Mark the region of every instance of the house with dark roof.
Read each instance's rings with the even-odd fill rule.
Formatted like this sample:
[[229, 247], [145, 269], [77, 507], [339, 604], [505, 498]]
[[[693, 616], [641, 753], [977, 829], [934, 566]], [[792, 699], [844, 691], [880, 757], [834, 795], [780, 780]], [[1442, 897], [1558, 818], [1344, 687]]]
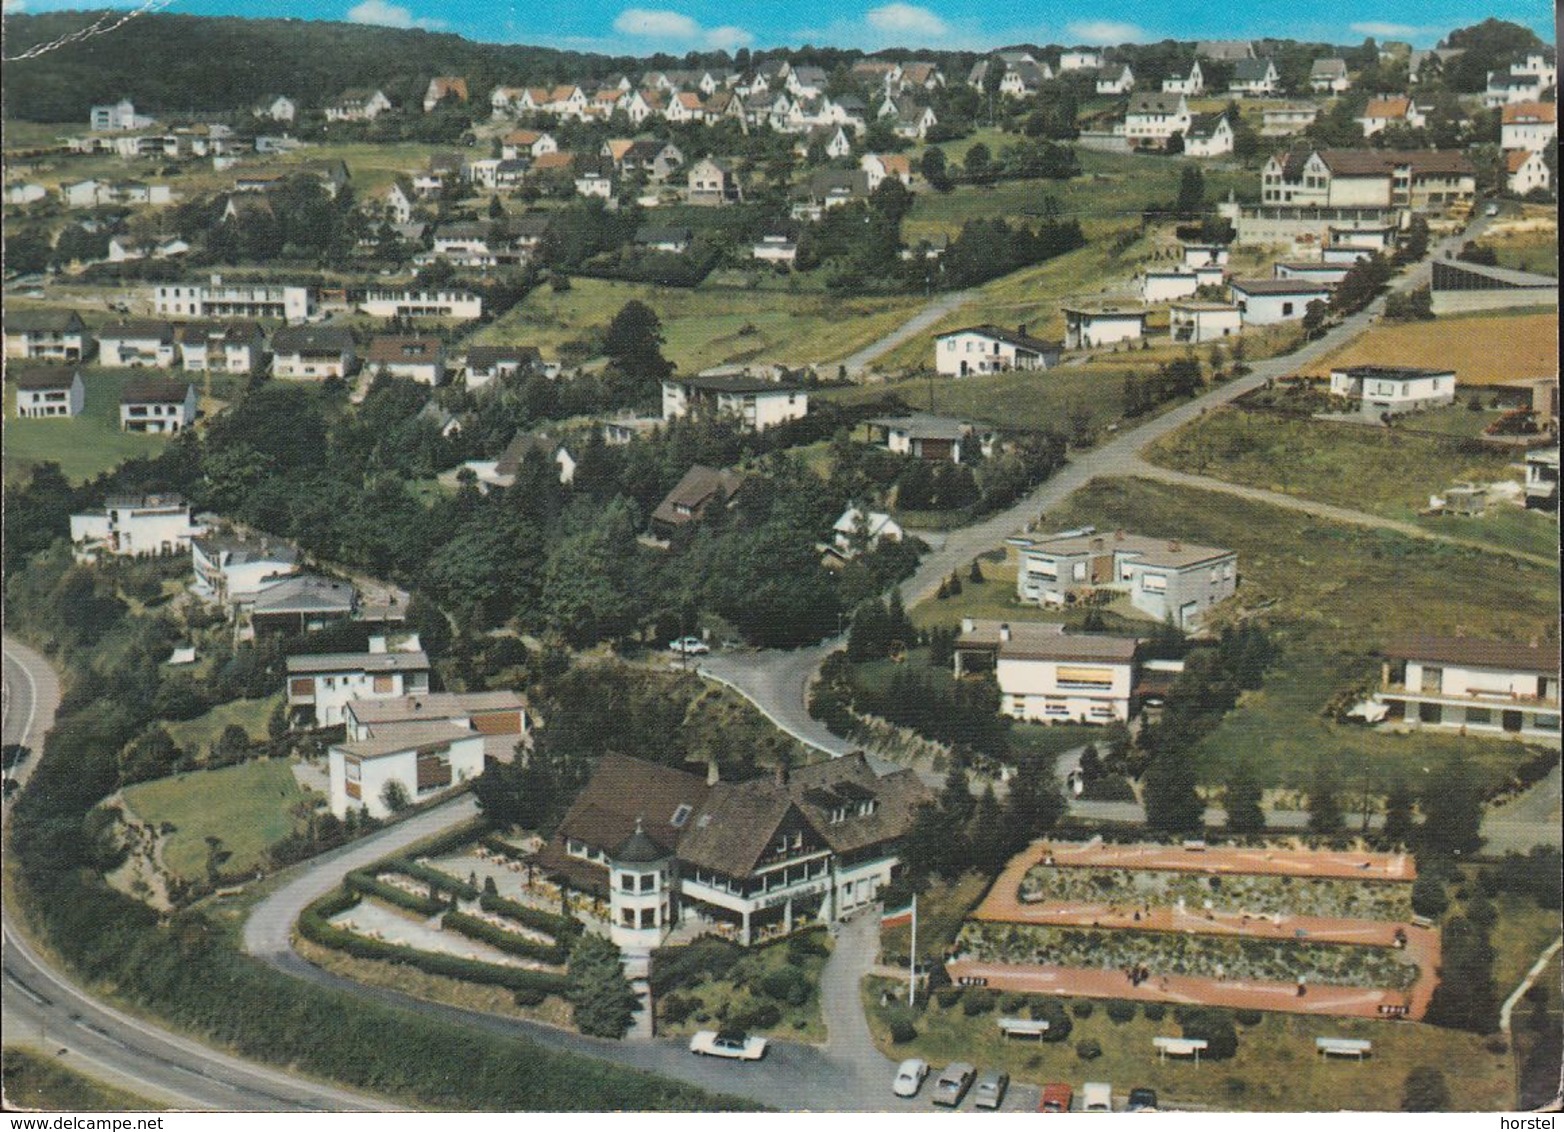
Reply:
[[387, 96], [380, 90], [365, 88], [352, 88], [326, 104], [324, 114], [327, 121], [362, 121], [373, 120], [381, 114], [393, 109], [393, 105]]
[[189, 383], [158, 378], [135, 378], [125, 383], [120, 396], [120, 423], [122, 431], [157, 433], [178, 433], [193, 424], [197, 414], [197, 400], [194, 386]]
[[695, 163], [688, 174], [688, 203], [693, 205], [718, 206], [734, 202], [742, 198], [736, 174], [727, 162], [717, 158], [707, 157]]
[[5, 359], [76, 362], [84, 360], [92, 347], [92, 339], [79, 315], [73, 310], [16, 309], [7, 311], [4, 319]]
[[188, 371], [208, 371], [221, 373], [248, 374], [259, 372], [265, 356], [265, 339], [258, 322], [244, 320], [226, 324], [205, 321], [190, 323], [180, 327], [177, 334], [182, 367]]
[[380, 335], [373, 338], [366, 354], [366, 364], [375, 375], [384, 372], [390, 376], [406, 378], [433, 386], [442, 384], [445, 377], [445, 356], [443, 343], [439, 338], [425, 337]]
[[312, 574], [294, 574], [265, 583], [255, 594], [249, 606], [251, 625], [257, 633], [274, 632], [295, 635], [322, 630], [332, 623], [351, 618], [357, 608], [358, 595], [354, 586], [348, 582]]
[[673, 768], [616, 754], [605, 754], [537, 861], [551, 875], [608, 901], [614, 941], [633, 953], [660, 945], [675, 926], [703, 927], [748, 945], [811, 923], [830, 923], [873, 902], [900, 872], [899, 848], [928, 792], [911, 769], [880, 776], [861, 753], [743, 782], [726, 782]]
[[85, 387], [79, 370], [72, 366], [35, 366], [13, 367], [6, 375], [15, 387], [15, 410], [19, 419], [70, 418], [81, 414], [85, 403]]
[[940, 374], [955, 377], [1019, 370], [1046, 370], [1058, 364], [1063, 348], [1059, 342], [1040, 339], [1028, 334], [1024, 323], [1012, 331], [989, 323], [940, 334], [935, 339], [936, 369]]
[[1018, 549], [1017, 599], [1058, 608], [1097, 591], [1128, 594], [1132, 605], [1159, 622], [1170, 620], [1180, 628], [1195, 629], [1212, 607], [1235, 594], [1238, 577], [1237, 556], [1235, 551], [1190, 543], [1174, 538], [1151, 537], [1120, 531], [1109, 534], [1089, 530], [1040, 538], [1013, 540]]
[[743, 473], [735, 470], [717, 469], [701, 465], [694, 465], [656, 507], [651, 517], [651, 529], [655, 535], [665, 538], [690, 525], [698, 522], [717, 510], [731, 506], [744, 481]]
[[466, 348], [461, 367], [467, 386], [471, 389], [482, 388], [498, 378], [511, 377], [524, 372], [543, 370], [543, 359], [537, 346], [501, 345], [496, 346], [470, 346]]
[[1245, 58], [1235, 62], [1228, 90], [1230, 94], [1241, 96], [1268, 97], [1275, 94], [1279, 88], [1280, 78], [1273, 61], [1269, 58]]
[[1310, 90], [1316, 93], [1341, 93], [1349, 89], [1351, 84], [1346, 63], [1342, 58], [1331, 57], [1316, 59], [1312, 62], [1309, 77]]
[[960, 463], [964, 445], [977, 444], [985, 457], [992, 455], [998, 442], [998, 430], [966, 420], [919, 412], [903, 416], [872, 418], [864, 422], [867, 442], [897, 454], [910, 456], [916, 459]]
[[1221, 113], [1192, 114], [1184, 139], [1184, 154], [1190, 157], [1214, 157], [1232, 153], [1235, 145], [1235, 136], [1226, 114]]
[[1330, 374], [1330, 393], [1354, 403], [1365, 416], [1378, 420], [1452, 404], [1456, 395], [1456, 372], [1452, 369], [1431, 369], [1369, 365], [1333, 368]]
[[983, 621], [966, 618], [955, 641], [954, 670], [957, 677], [974, 672], [993, 672], [1001, 692], [1001, 713], [1017, 719], [1036, 722], [1075, 722], [1101, 725], [1130, 719], [1135, 687], [1138, 641], [1133, 638], [1067, 633], [1063, 625], [1050, 622], [1013, 622]]
[[371, 651], [360, 653], [294, 655], [287, 658], [287, 702], [296, 722], [308, 722], [319, 728], [343, 723], [346, 706], [352, 701], [366, 699], [395, 699], [429, 693], [430, 662], [425, 652], [386, 649], [384, 638], [371, 640]]
[[736, 418], [747, 429], [758, 431], [806, 416], [809, 409], [808, 393], [801, 385], [741, 374], [665, 378], [662, 383], [662, 414], [665, 421], [696, 414]]
[[127, 320], [105, 327], [99, 334], [99, 365], [116, 368], [135, 367], [171, 368], [176, 360], [177, 350], [173, 327], [170, 323], [153, 320]]
[[1381, 685], [1372, 698], [1387, 709], [1389, 723], [1452, 729], [1473, 733], [1558, 741], [1560, 736], [1559, 659], [1558, 646], [1463, 637], [1419, 635], [1393, 641], [1383, 649]]
[[194, 578], [191, 589], [197, 596], [235, 609], [250, 605], [264, 588], [298, 572], [299, 552], [290, 543], [266, 535], [220, 529], [202, 533], [190, 542]]
[[1231, 298], [1241, 311], [1244, 325], [1267, 325], [1290, 321], [1301, 321], [1307, 313], [1309, 305], [1315, 302], [1328, 303], [1333, 286], [1316, 279], [1295, 277], [1264, 279], [1235, 279], [1230, 284]]
[[355, 343], [351, 331], [344, 327], [306, 325], [285, 327], [278, 330], [272, 340], [272, 375], [278, 378], [298, 378], [320, 380], [346, 377], [353, 370], [356, 359]]
[[691, 228], [679, 226], [658, 226], [644, 225], [636, 229], [634, 242], [637, 247], [646, 250], [678, 254], [682, 254], [689, 250], [693, 235]]

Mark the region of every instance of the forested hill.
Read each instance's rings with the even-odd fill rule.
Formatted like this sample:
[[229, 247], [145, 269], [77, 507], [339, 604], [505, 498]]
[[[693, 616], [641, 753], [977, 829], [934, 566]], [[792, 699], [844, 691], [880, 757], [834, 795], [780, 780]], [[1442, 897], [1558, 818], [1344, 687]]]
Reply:
[[[377, 85], [398, 103], [420, 97], [433, 74], [464, 75], [474, 95], [481, 97], [494, 83], [540, 85], [630, 68], [632, 62], [529, 46], [478, 44], [455, 35], [328, 22], [201, 17], [155, 13], [134, 19], [116, 31], [43, 54], [38, 59], [5, 64], [3, 78], [4, 111], [8, 118], [85, 124], [90, 106], [128, 95], [142, 112], [156, 114], [247, 109], [267, 94], [285, 94], [313, 107], [353, 86]], [[91, 23], [91, 14], [71, 12], [5, 16], [6, 55], [11, 58]], [[671, 58], [662, 66], [681, 65]]]

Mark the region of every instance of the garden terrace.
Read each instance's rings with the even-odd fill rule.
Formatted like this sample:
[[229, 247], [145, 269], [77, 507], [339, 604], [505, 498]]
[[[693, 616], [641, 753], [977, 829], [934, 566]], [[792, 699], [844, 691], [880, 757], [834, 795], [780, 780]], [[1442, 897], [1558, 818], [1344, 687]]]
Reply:
[[1408, 854], [1346, 850], [1293, 849], [1274, 847], [1201, 847], [1178, 845], [1138, 844], [1121, 845], [1093, 842], [1082, 844], [1055, 844], [1033, 854], [1033, 860], [1062, 867], [1114, 868], [1134, 870], [1165, 870], [1224, 875], [1263, 875], [1413, 882], [1416, 878], [1415, 860]]

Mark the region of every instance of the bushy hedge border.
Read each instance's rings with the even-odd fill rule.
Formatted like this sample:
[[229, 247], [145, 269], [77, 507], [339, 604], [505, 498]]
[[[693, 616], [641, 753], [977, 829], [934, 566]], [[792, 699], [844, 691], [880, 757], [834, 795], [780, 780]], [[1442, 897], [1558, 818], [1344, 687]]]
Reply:
[[523, 861], [529, 856], [527, 852], [506, 841], [498, 835], [492, 833], [481, 838], [481, 844], [492, 852], [498, 853], [510, 860]]
[[427, 896], [420, 896], [382, 882], [366, 871], [353, 871], [344, 878], [345, 886], [354, 893], [368, 894], [423, 916], [433, 916], [445, 909], [446, 903]]
[[328, 917], [346, 909], [340, 892], [328, 895], [305, 909], [298, 921], [299, 933], [312, 942], [360, 958], [403, 963], [430, 974], [454, 978], [470, 982], [500, 986], [514, 991], [526, 989], [540, 990], [550, 994], [563, 994], [568, 981], [563, 975], [491, 964], [459, 957], [422, 951], [402, 945], [369, 938], [329, 924]]
[[485, 910], [511, 918], [522, 924], [551, 936], [560, 942], [579, 936], [584, 929], [580, 921], [573, 918], [547, 912], [489, 893], [484, 893], [479, 899], [480, 906]]
[[495, 947], [508, 953], [556, 965], [564, 964], [569, 958], [570, 946], [562, 941], [545, 944], [505, 930], [467, 913], [453, 910], [446, 913], [442, 921], [443, 927]]
[[434, 888], [466, 900], [477, 900], [481, 892], [471, 884], [441, 870], [426, 866], [406, 858], [390, 858], [375, 866], [378, 870], [397, 872], [428, 884]]

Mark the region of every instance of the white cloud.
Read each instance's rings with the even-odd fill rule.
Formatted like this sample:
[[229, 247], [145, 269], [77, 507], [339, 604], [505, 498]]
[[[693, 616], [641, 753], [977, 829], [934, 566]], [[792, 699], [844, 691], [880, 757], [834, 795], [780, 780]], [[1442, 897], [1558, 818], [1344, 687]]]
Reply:
[[868, 24], [878, 31], [892, 35], [918, 36], [928, 39], [944, 38], [949, 32], [949, 25], [930, 9], [905, 3], [895, 2], [867, 11], [865, 18]]
[[659, 39], [693, 40], [700, 35], [700, 25], [693, 19], [676, 11], [631, 8], [623, 10], [613, 23], [614, 29], [622, 34]]
[[24, 11], [26, 7], [26, 0], [3, 0], [3, 12], [6, 14], [16, 13]]
[[1403, 39], [1422, 36], [1436, 29], [1383, 21], [1363, 21], [1350, 24], [1349, 31], [1368, 37]]
[[408, 8], [383, 0], [362, 0], [362, 2], [349, 9], [346, 15], [347, 22], [403, 29], [417, 28], [426, 29], [438, 29], [446, 26], [442, 20], [415, 18]]
[[731, 51], [752, 44], [755, 38], [753, 34], [741, 27], [726, 25], [707, 30], [704, 35], [706, 45], [714, 49]]
[[1069, 34], [1082, 43], [1105, 45], [1146, 41], [1148, 37], [1144, 29], [1133, 23], [1106, 19], [1074, 21], [1065, 27]]

